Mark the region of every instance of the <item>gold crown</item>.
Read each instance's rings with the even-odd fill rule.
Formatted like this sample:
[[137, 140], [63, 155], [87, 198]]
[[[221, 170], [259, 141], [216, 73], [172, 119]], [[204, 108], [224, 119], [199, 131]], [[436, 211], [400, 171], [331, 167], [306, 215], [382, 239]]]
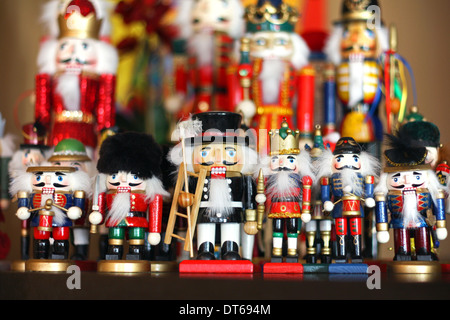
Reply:
[[[249, 5], [246, 10], [245, 17], [250, 27], [256, 29], [250, 31], [292, 31], [298, 20], [298, 11], [283, 2], [279, 7], [275, 7], [270, 1], [266, 1], [261, 6], [255, 5]], [[271, 30], [275, 28], [276, 30]]]
[[296, 154], [300, 153], [299, 143], [300, 137], [300, 130], [294, 130], [290, 129], [285, 119], [282, 123], [280, 129], [273, 129], [269, 132], [270, 138], [270, 155]]
[[94, 12], [89, 13], [87, 16], [83, 16], [78, 10], [74, 10], [69, 14], [63, 14], [59, 15], [58, 20], [60, 33], [59, 38], [69, 37], [81, 39], [98, 39], [102, 20], [97, 18]]

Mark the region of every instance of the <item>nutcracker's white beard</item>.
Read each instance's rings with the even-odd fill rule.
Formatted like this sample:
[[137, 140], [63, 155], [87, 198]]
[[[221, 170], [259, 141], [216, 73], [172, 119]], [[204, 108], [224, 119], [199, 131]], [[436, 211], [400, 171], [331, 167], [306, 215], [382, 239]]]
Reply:
[[299, 181], [301, 181], [301, 178], [299, 174], [287, 171], [281, 171], [276, 173], [269, 176], [267, 186], [267, 194], [271, 196], [274, 195], [280, 195], [289, 196], [293, 195], [292, 191], [299, 186]]
[[[52, 223], [59, 225], [61, 225], [64, 221], [66, 218], [66, 214], [60, 209], [54, 206], [52, 206], [51, 210], [54, 214], [54, 215]], [[53, 195], [51, 194], [41, 194], [41, 207], [45, 206], [45, 204], [48, 199], [51, 199], [53, 202]]]
[[348, 82], [349, 90], [348, 88], [349, 96], [349, 101], [348, 103], [350, 107], [356, 106], [359, 102], [363, 100], [364, 96], [363, 82], [364, 80], [364, 57], [359, 55], [353, 55], [355, 56], [350, 56], [349, 61], [349, 73], [348, 71], [349, 77]]
[[188, 41], [188, 49], [191, 54], [197, 59], [198, 66], [212, 65], [214, 45], [214, 35], [209, 31], [204, 31], [195, 34], [191, 36], [191, 37]]
[[56, 89], [55, 89], [57, 93], [61, 95], [66, 109], [71, 111], [75, 110], [79, 110], [80, 106], [80, 91], [79, 76], [75, 74], [63, 74], [58, 77]]
[[404, 226], [407, 228], [415, 228], [416, 226], [420, 221], [420, 214], [417, 209], [417, 203], [416, 192], [413, 190], [408, 190], [403, 192], [403, 204], [402, 213]]
[[108, 225], [114, 226], [124, 219], [130, 211], [130, 193], [117, 193], [114, 198], [110, 209], [106, 218], [109, 219]]
[[356, 170], [348, 168], [345, 168], [340, 171], [340, 177], [342, 182], [342, 186], [344, 189], [347, 185], [351, 187], [351, 193], [355, 194], [356, 195], [362, 195], [363, 193], [363, 187], [361, 183], [358, 183], [359, 178]]
[[283, 78], [287, 62], [282, 60], [264, 60], [261, 72], [259, 78], [262, 84], [262, 88], [263, 100], [265, 104], [271, 104], [277, 102], [279, 97], [280, 84]]
[[207, 211], [209, 215], [213, 216], [219, 213], [223, 216], [222, 217], [226, 216], [232, 212], [231, 197], [230, 193], [228, 189], [229, 187], [226, 179], [210, 179], [210, 186], [209, 201], [210, 205]]

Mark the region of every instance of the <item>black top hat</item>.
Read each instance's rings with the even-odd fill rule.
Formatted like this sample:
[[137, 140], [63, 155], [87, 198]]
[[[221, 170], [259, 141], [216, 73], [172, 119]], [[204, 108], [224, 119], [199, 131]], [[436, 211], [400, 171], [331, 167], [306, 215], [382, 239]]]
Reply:
[[132, 132], [123, 132], [110, 136], [103, 141], [99, 153], [99, 159], [97, 164], [97, 168], [100, 173], [109, 174], [117, 173], [119, 171], [124, 171], [133, 173], [144, 179], [148, 179], [154, 176], [160, 177], [161, 171], [162, 152], [160, 146], [151, 135], [142, 133]]
[[407, 141], [407, 144], [413, 147], [440, 147], [440, 132], [438, 127], [434, 124], [430, 122], [426, 121], [412, 121], [404, 124], [399, 128], [398, 136]]
[[339, 154], [360, 154], [362, 150], [361, 146], [351, 137], [341, 137], [337, 142], [335, 148], [333, 152], [334, 155]]
[[235, 143], [249, 145], [249, 136], [244, 136], [245, 130], [241, 127], [242, 119], [242, 114], [224, 111], [213, 111], [209, 112], [198, 113], [192, 116], [192, 119], [201, 121], [202, 125], [202, 131], [201, 136], [191, 138], [188, 142], [195, 144], [204, 143], [220, 142], [227, 143]]

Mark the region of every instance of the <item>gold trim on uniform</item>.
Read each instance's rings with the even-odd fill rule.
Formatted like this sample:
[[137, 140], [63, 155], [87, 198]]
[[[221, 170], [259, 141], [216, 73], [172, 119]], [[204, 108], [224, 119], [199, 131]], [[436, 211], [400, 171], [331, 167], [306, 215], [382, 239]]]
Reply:
[[92, 124], [96, 121], [95, 120], [93, 114], [88, 114], [78, 110], [65, 110], [60, 113], [57, 113], [55, 117], [55, 121], [58, 122], [78, 122]]
[[389, 229], [388, 223], [377, 223], [376, 226], [376, 230], [379, 231], [388, 231]]

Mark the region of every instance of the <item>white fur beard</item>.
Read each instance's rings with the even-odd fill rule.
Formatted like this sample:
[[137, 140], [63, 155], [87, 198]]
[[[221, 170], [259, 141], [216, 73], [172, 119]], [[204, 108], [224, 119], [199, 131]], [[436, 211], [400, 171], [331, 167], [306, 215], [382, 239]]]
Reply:
[[274, 174], [269, 177], [269, 185], [266, 192], [270, 195], [281, 195], [288, 196], [292, 195], [292, 190], [298, 186], [294, 177], [298, 176], [298, 180], [300, 181], [300, 175], [287, 171], [281, 171]]
[[[62, 225], [66, 218], [66, 214], [60, 209], [54, 206], [52, 206], [51, 210], [54, 214], [54, 216], [52, 222], [54, 224], [58, 225]], [[41, 207], [45, 206], [46, 201], [49, 199], [54, 200], [52, 194], [41, 194]]]
[[210, 179], [210, 185], [209, 202], [211, 205], [208, 209], [208, 214], [213, 216], [219, 213], [223, 216], [226, 216], [232, 212], [231, 201], [231, 197], [230, 193], [228, 189], [228, 184], [226, 179]]
[[364, 97], [363, 89], [364, 69], [364, 58], [359, 56], [350, 56], [349, 67], [349, 106], [353, 107], [357, 105]]
[[193, 35], [191, 37], [188, 41], [188, 48], [190, 53], [196, 57], [198, 65], [201, 66], [208, 65], [212, 64], [213, 57], [214, 43], [214, 35], [208, 31], [204, 31]]
[[66, 109], [71, 111], [75, 110], [79, 110], [80, 106], [80, 93], [79, 76], [74, 74], [63, 74], [58, 77], [57, 85], [55, 91], [60, 94], [64, 102]]
[[420, 221], [420, 214], [417, 209], [417, 203], [416, 192], [414, 191], [404, 191], [403, 194], [403, 204], [402, 213], [404, 226], [407, 228], [415, 228], [416, 226]]
[[107, 219], [109, 219], [109, 224], [114, 226], [124, 219], [130, 211], [130, 193], [117, 193], [113, 200], [112, 204], [107, 216]]
[[262, 83], [262, 89], [263, 99], [264, 103], [269, 104], [277, 102], [279, 97], [280, 84], [283, 78], [284, 72], [285, 72], [286, 62], [281, 60], [265, 60], [263, 62], [262, 71], [259, 77]]
[[363, 189], [361, 184], [358, 183], [358, 175], [356, 171], [352, 169], [347, 168], [343, 168], [345, 169], [341, 170], [340, 175], [342, 183], [343, 188], [347, 187], [345, 186], [350, 186], [353, 194], [360, 195], [363, 193]]

